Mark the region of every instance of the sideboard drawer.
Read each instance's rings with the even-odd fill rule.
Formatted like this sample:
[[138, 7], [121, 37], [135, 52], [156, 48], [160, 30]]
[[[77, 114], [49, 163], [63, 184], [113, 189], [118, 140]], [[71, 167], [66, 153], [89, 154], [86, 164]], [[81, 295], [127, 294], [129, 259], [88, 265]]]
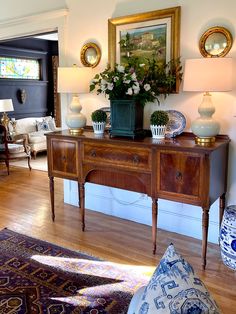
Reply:
[[103, 164], [106, 166], [110, 164], [112, 166], [132, 169], [145, 171], [151, 171], [151, 148], [140, 148], [134, 147], [113, 145], [96, 145], [88, 143], [84, 143], [83, 156], [83, 162], [91, 162], [94, 164], [99, 164], [99, 165]]
[[54, 139], [52, 138], [50, 142], [49, 149], [49, 154], [51, 154], [50, 161], [50, 170], [54, 176], [61, 176], [69, 178], [78, 178], [79, 173], [78, 166], [78, 143], [77, 141], [69, 140], [62, 140]]
[[158, 192], [161, 194], [168, 194], [177, 197], [181, 195], [187, 197], [198, 199], [200, 197], [201, 189], [201, 182], [202, 178], [201, 171], [202, 167], [201, 159], [202, 161], [201, 155], [196, 154], [188, 152], [164, 151], [159, 151], [158, 154], [158, 176], [159, 180], [158, 185]]

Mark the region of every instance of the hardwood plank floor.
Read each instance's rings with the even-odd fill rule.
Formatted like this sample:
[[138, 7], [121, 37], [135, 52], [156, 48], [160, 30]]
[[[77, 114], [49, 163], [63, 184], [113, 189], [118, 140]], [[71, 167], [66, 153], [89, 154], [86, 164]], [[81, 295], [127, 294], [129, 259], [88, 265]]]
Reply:
[[87, 210], [86, 215], [86, 232], [81, 231], [78, 208], [63, 203], [63, 184], [61, 179], [55, 178], [55, 197], [56, 219], [53, 224], [51, 217], [48, 177], [46, 172], [34, 170], [30, 171], [24, 168], [11, 167], [9, 176], [7, 176], [5, 165], [0, 164], [0, 229], [6, 227], [12, 230], [76, 250], [80, 250], [107, 260], [127, 264], [153, 266], [153, 270], [158, 263], [169, 243], [173, 242], [176, 248], [193, 266], [212, 294], [224, 314], [236, 314], [236, 272], [229, 269], [222, 263], [218, 245], [208, 244], [207, 261], [207, 268], [203, 272], [201, 268], [201, 241], [174, 233], [158, 230], [157, 237], [157, 254], [152, 256], [151, 227]]

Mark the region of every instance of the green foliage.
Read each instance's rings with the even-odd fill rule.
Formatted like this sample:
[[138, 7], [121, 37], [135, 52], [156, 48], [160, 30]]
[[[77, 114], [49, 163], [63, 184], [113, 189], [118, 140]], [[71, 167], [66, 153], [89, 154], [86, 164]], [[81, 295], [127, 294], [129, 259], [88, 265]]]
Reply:
[[166, 125], [168, 123], [169, 119], [168, 113], [166, 111], [160, 110], [158, 110], [153, 112], [150, 118], [150, 124], [153, 125]]
[[110, 99], [134, 99], [143, 105], [144, 105], [148, 102], [154, 102], [155, 100], [159, 103], [158, 96], [162, 94], [166, 97], [171, 92], [175, 89], [177, 79], [182, 79], [182, 69], [180, 60], [173, 60], [165, 64], [155, 61], [154, 59], [150, 60], [146, 60], [146, 63], [140, 64], [140, 60], [135, 57], [130, 57], [127, 64], [124, 66], [116, 64], [115, 68], [113, 70], [109, 65], [105, 70], [99, 74], [96, 74], [90, 86], [90, 91], [97, 89], [97, 95], [102, 93]]
[[100, 110], [97, 110], [93, 112], [92, 111], [91, 118], [94, 123], [95, 122], [106, 122], [107, 118], [107, 115], [105, 111], [98, 109]]

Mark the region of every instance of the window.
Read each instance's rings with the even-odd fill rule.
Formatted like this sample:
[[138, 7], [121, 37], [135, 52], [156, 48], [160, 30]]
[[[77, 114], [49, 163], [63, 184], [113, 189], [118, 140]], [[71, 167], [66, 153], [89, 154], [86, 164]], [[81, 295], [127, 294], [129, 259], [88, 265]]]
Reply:
[[39, 80], [40, 78], [40, 64], [39, 60], [31, 59], [26, 59], [10, 57], [0, 57], [0, 78], [11, 79], [28, 79]]

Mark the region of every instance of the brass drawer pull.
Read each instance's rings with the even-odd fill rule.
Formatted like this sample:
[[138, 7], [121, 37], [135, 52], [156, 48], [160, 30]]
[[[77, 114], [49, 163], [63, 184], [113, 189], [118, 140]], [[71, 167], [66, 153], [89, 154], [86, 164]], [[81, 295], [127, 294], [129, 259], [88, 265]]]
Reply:
[[92, 157], [96, 157], [96, 151], [95, 150], [91, 150], [90, 155]]
[[176, 180], [181, 181], [183, 176], [182, 177], [182, 173], [180, 171], [176, 171]]
[[140, 161], [140, 159], [138, 155], [134, 155], [133, 158], [133, 162], [134, 164], [138, 164]]
[[66, 162], [66, 158], [64, 154], [62, 157], [61, 155], [61, 160], [64, 162]]

